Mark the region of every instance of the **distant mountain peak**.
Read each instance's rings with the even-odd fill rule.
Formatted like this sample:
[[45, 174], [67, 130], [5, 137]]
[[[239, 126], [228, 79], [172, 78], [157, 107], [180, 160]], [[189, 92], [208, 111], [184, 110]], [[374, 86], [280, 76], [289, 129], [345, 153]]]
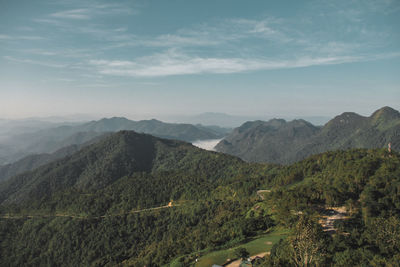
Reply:
[[146, 122], [151, 122], [155, 123], [162, 124], [163, 122], [154, 118], [153, 118], [149, 120], [143, 120], [142, 123], [143, 121], [145, 122], [148, 121]]
[[267, 122], [263, 121], [258, 121], [246, 122], [240, 127], [236, 129], [216, 146], [217, 151], [227, 153], [238, 156], [245, 160], [257, 162], [290, 163], [304, 158], [310, 155], [330, 150], [354, 148], [379, 148], [386, 147], [388, 142], [392, 142], [392, 148], [399, 149], [400, 112], [388, 107], [383, 107], [375, 112], [370, 117], [366, 117], [353, 112], [346, 112], [339, 115], [331, 120], [322, 127], [315, 126], [308, 122], [303, 120], [295, 120], [287, 122], [283, 120], [274, 119]]
[[280, 118], [274, 118], [270, 120], [267, 122], [279, 123], [283, 123], [281, 124], [288, 122], [284, 119]]
[[366, 118], [354, 112], [345, 112], [335, 117], [327, 123], [325, 128], [331, 129], [329, 128], [333, 127], [343, 127], [347, 125], [352, 124], [352, 125], [357, 124], [365, 120]]
[[383, 107], [374, 112], [371, 116], [371, 118], [376, 119], [382, 118], [385, 119], [393, 119], [400, 118], [400, 112], [388, 106], [384, 106], [386, 107]]
[[128, 119], [124, 117], [112, 117], [110, 118], [103, 118], [98, 121], [128, 121]]
[[349, 119], [362, 118], [364, 117], [354, 112], [345, 112], [340, 115], [335, 118], [345, 119]]

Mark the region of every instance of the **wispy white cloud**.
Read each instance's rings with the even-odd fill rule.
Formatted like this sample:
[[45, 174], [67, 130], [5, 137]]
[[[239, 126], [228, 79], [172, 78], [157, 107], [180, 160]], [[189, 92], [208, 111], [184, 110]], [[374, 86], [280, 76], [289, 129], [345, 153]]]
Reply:
[[212, 36], [207, 36], [199, 34], [195, 35], [190, 35], [168, 34], [164, 34], [154, 38], [150, 38], [139, 43], [142, 45], [147, 46], [170, 47], [194, 46], [211, 46], [220, 44], [222, 41], [217, 38], [212, 38]]
[[126, 47], [139, 47], [137, 46], [156, 48], [170, 48], [213, 47], [223, 46], [235, 42], [246, 41], [246, 39], [272, 40], [277, 43], [287, 42], [292, 40], [276, 27], [279, 21], [275, 19], [267, 18], [269, 19], [257, 20], [233, 19], [228, 19], [216, 21], [215, 25], [207, 24], [196, 25], [188, 28], [183, 28], [171, 33], [152, 36], [139, 36], [127, 33], [125, 29], [119, 31], [116, 29], [103, 29], [93, 28], [90, 26], [86, 27], [82, 27], [78, 30], [80, 31], [95, 35], [113, 43], [105, 48], [112, 49]]
[[[138, 12], [127, 6], [122, 5], [117, 3], [99, 5], [98, 3], [90, 5], [86, 5], [83, 3], [80, 8], [71, 9], [65, 10], [60, 11], [49, 14], [48, 17], [53, 18], [60, 19], [83, 20], [88, 20], [93, 18], [97, 16], [114, 15], [120, 15], [125, 14], [123, 15], [134, 14]], [[41, 22], [49, 22], [51, 21], [45, 18]]]
[[65, 24], [61, 21], [55, 18], [48, 18], [47, 16], [44, 18], [33, 18], [32, 20], [33, 22], [38, 23], [45, 25], [45, 24], [53, 26], [65, 26]]
[[19, 49], [21, 50], [17, 50], [17, 51], [26, 53], [31, 54], [46, 56], [53, 56], [58, 55], [58, 53], [54, 51], [50, 51], [41, 49]]
[[304, 50], [309, 52], [312, 53], [320, 55], [335, 55], [354, 54], [361, 46], [361, 44], [357, 43], [332, 41], [317, 43], [319, 42], [304, 41], [305, 46]]
[[226, 21], [235, 29], [240, 29], [241, 34], [236, 36], [242, 39], [243, 38], [255, 38], [266, 39], [277, 42], [282, 43], [286, 43], [292, 40], [293, 37], [289, 36], [285, 27], [286, 22], [282, 19], [277, 19], [273, 17], [266, 17], [258, 20], [252, 19], [233, 19]]
[[336, 57], [306, 57], [284, 60], [244, 58], [228, 58], [206, 57], [190, 56], [173, 52], [169, 52], [164, 54], [159, 54], [147, 57], [140, 58], [134, 61], [93, 60], [87, 62], [94, 67], [99, 73], [109, 75], [139, 77], [149, 77], [194, 74], [205, 74], [210, 73], [219, 74], [236, 73], [260, 70], [282, 69], [304, 67], [319, 65], [339, 64], [348, 62], [352, 62], [361, 60], [360, 58], [348, 56]]
[[67, 19], [71, 19], [86, 20], [91, 18], [89, 9], [71, 9], [73, 10], [69, 10], [57, 12], [50, 14], [50, 17]]
[[11, 39], [11, 36], [2, 34], [0, 34], [0, 40], [7, 40]]
[[[304, 67], [362, 61], [380, 57], [376, 48], [382, 45], [388, 38], [372, 29], [361, 26], [362, 12], [353, 9], [340, 13], [342, 8], [322, 9], [330, 14], [320, 13], [327, 17], [327, 21], [340, 21], [342, 17], [346, 23], [334, 25], [340, 29], [331, 29], [328, 23], [322, 27], [311, 27], [317, 21], [321, 21], [320, 14], [312, 14], [306, 18], [293, 17], [279, 18], [268, 16], [256, 19], [228, 18], [211, 20], [206, 23], [188, 26], [174, 31], [153, 35], [136, 35], [123, 25], [103, 27], [100, 21], [91, 21], [77, 27], [77, 21], [94, 19], [96, 16], [128, 14], [134, 10], [118, 4], [92, 5], [78, 5], [73, 8], [53, 13], [34, 21], [56, 26], [58, 31], [76, 38], [86, 38], [84, 43], [90, 43], [90, 49], [82, 49], [78, 52], [65, 53], [68, 49], [74, 51], [79, 50], [79, 47], [59, 48], [52, 51], [30, 50], [32, 54], [64, 57], [61, 62], [67, 57], [73, 62], [67, 68], [87, 70], [93, 74], [138, 77], [148, 77], [193, 74], [216, 73], [235, 73], [264, 70]], [[113, 60], [113, 55], [121, 55], [126, 53], [126, 58], [119, 56], [119, 60]], [[0, 40], [10, 38], [8, 35], [0, 35]], [[354, 24], [348, 23], [350, 17], [354, 17]], [[127, 47], [141, 48], [128, 51]], [[331, 33], [340, 32], [333, 38]]]
[[37, 65], [54, 68], [64, 68], [68, 66], [66, 64], [62, 64], [50, 62], [41, 61], [28, 59], [22, 59], [9, 56], [4, 56], [3, 58], [9, 61], [20, 63]]
[[39, 36], [34, 36], [26, 35], [28, 36], [22, 35], [10, 35], [0, 34], [0, 40], [42, 40], [46, 38]]

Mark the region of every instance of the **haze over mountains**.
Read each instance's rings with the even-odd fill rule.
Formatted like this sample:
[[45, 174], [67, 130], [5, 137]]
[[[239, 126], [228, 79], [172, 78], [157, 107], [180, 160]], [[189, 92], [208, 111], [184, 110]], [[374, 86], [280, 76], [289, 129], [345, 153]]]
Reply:
[[[237, 153], [246, 152], [246, 161], [266, 161], [262, 163], [247, 162], [236, 156], [200, 149], [185, 141], [211, 146], [231, 129], [214, 126], [164, 123], [156, 120], [132, 121], [125, 118], [112, 118], [80, 124], [46, 128], [16, 136], [13, 140], [32, 150], [61, 148], [53, 152], [27, 156], [17, 161], [0, 167], [0, 265], [6, 265], [10, 262], [18, 266], [39, 266], [49, 264], [55, 266], [187, 266], [196, 262], [208, 266], [207, 257], [221, 250], [231, 251], [261, 239], [273, 253], [260, 262], [274, 261], [268, 265], [253, 266], [293, 266], [293, 255], [281, 251], [290, 251], [293, 234], [289, 234], [303, 218], [301, 214], [310, 214], [315, 219], [325, 215], [327, 206], [340, 206], [349, 212], [351, 223], [337, 226], [337, 233], [353, 233], [349, 235], [327, 235], [316, 221], [312, 223], [319, 234], [313, 242], [326, 242], [319, 248], [325, 252], [318, 260], [322, 266], [342, 266], [347, 253], [352, 253], [353, 262], [370, 262], [371, 255], [387, 260], [391, 263], [396, 262], [400, 252], [395, 245], [386, 249], [387, 239], [379, 236], [389, 228], [397, 229], [399, 208], [396, 201], [400, 196], [396, 190], [400, 175], [399, 155], [396, 151], [399, 143], [400, 112], [385, 106], [367, 117], [348, 112], [339, 115], [323, 126], [316, 126], [304, 120], [273, 119], [269, 121], [250, 121], [235, 129], [216, 146], [227, 145]], [[367, 240], [363, 244], [353, 247], [360, 234]], [[269, 164], [278, 159], [283, 163], [297, 162], [290, 165]], [[166, 139], [134, 131], [145, 131], [166, 137]], [[213, 262], [223, 265], [227, 260], [216, 257]], [[390, 141], [394, 150], [380, 149]], [[269, 192], [260, 199], [259, 190]], [[400, 237], [400, 233], [396, 229], [391, 235]], [[353, 149], [358, 147], [379, 148], [375, 149]], [[363, 253], [354, 252], [363, 247]], [[265, 241], [270, 235], [275, 238]]]
[[[308, 156], [330, 150], [354, 148], [378, 148], [387, 146], [387, 142], [392, 142], [393, 149], [398, 149], [399, 143], [399, 113], [395, 110], [385, 106], [369, 117], [365, 117], [352, 113], [345, 113], [334, 118], [322, 127], [316, 126], [304, 120], [296, 120], [288, 122], [282, 119], [273, 119], [269, 121], [250, 121], [235, 129], [221, 141], [218, 141], [231, 130], [217, 126], [211, 126], [163, 123], [157, 120], [135, 121], [117, 117], [84, 123], [54, 127], [52, 123], [45, 123], [29, 120], [27, 129], [19, 122], [15, 124], [18, 133], [0, 146], [3, 165], [0, 165], [0, 181], [8, 179], [17, 174], [28, 171], [60, 158], [67, 156], [115, 131], [124, 130], [133, 130], [173, 139], [188, 141], [199, 147], [210, 150], [214, 150], [238, 156], [247, 161], [276, 163], [285, 164], [298, 161]], [[45, 128], [38, 131], [31, 130], [39, 128]], [[25, 129], [26, 134], [21, 133]]]
[[[272, 116], [253, 116], [233, 115], [224, 113], [212, 112], [207, 112], [196, 115], [188, 116], [170, 116], [165, 118], [171, 121], [178, 122], [182, 122], [194, 124], [211, 125], [217, 125], [221, 127], [238, 127], [247, 121], [261, 120], [272, 119]], [[332, 118], [325, 116], [301, 116], [301, 118], [314, 124], [315, 125], [323, 125]], [[300, 118], [296, 116], [284, 116], [283, 118], [287, 120], [296, 119]]]
[[8, 179], [18, 174], [35, 169], [43, 165], [70, 155], [78, 151], [82, 148], [93, 143], [97, 142], [101, 139], [111, 134], [112, 133], [105, 133], [93, 138], [86, 142], [79, 144], [74, 144], [63, 147], [57, 150], [52, 153], [46, 153], [36, 154], [30, 155], [11, 163], [0, 166], [0, 182]]
[[282, 267], [400, 267], [400, 0], [233, 1], [229, 0], [173, 1], [159, 0], [0, 0], [0, 267], [209, 267], [213, 266]]
[[317, 127], [306, 121], [302, 120], [287, 121], [280, 119], [275, 119], [268, 121], [257, 121], [247, 122], [235, 129], [216, 146], [216, 150], [222, 152], [237, 156], [247, 161], [256, 162], [265, 162], [286, 164], [296, 162], [309, 156], [327, 151], [340, 149], [359, 148], [380, 148], [385, 147], [391, 142], [392, 148], [398, 150], [400, 147], [400, 112], [389, 107], [384, 107], [374, 112], [370, 117], [365, 117], [352, 112], [347, 112], [335, 117], [322, 127]]
[[52, 124], [39, 125], [35, 124], [35, 127], [45, 128], [37, 131], [28, 131], [21, 133], [19, 128], [11, 137], [8, 132], [8, 138], [4, 138], [0, 143], [0, 165], [11, 163], [28, 155], [42, 153], [51, 153], [66, 146], [76, 144], [78, 145], [87, 142], [96, 137], [101, 135], [106, 132], [114, 132], [122, 130], [133, 130], [137, 132], [149, 133], [155, 136], [186, 141], [204, 140], [209, 139], [217, 139], [223, 137], [229, 129], [226, 129], [215, 126], [207, 127], [208, 126], [186, 124], [166, 123], [156, 120], [131, 121], [125, 118], [116, 117], [112, 118], [71, 125], [68, 124], [57, 127], [44, 127]]

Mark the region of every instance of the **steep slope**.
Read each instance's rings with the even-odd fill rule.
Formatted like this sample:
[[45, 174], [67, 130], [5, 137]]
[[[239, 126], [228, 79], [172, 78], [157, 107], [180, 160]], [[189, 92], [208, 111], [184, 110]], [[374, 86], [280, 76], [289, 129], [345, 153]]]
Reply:
[[92, 193], [104, 188], [122, 178], [142, 173], [179, 172], [184, 170], [186, 175], [193, 175], [198, 177], [204, 174], [208, 180], [220, 179], [227, 176], [232, 165], [245, 165], [239, 159], [229, 156], [216, 153], [209, 153], [184, 142], [157, 138], [146, 134], [140, 134], [130, 131], [122, 131], [102, 139], [97, 143], [90, 145], [67, 157], [40, 167], [33, 171], [21, 174], [0, 185], [0, 203], [6, 204], [30, 202], [37, 200], [39, 205], [42, 201], [47, 201], [55, 195], [73, 191], [78, 195], [84, 192]]
[[[250, 229], [243, 230], [252, 220], [243, 216], [250, 205], [247, 198], [264, 179], [271, 167], [255, 164], [248, 164], [237, 158], [220, 153], [206, 151], [181, 141], [162, 139], [129, 131], [121, 131], [90, 145], [67, 157], [14, 177], [0, 185], [0, 254], [0, 265], [6, 265], [10, 262], [19, 266], [41, 266], [45, 262], [53, 266], [113, 266], [124, 263], [129, 266], [142, 266], [154, 262], [151, 266], [159, 266], [185, 251], [190, 251], [197, 247], [219, 246], [230, 240], [237, 242], [263, 227], [270, 227], [271, 221], [266, 219]], [[175, 201], [172, 209], [164, 207], [171, 199]], [[32, 219], [25, 218], [24, 214], [30, 214]], [[232, 224], [236, 225], [235, 229], [231, 228]]]
[[369, 117], [364, 117], [352, 112], [346, 112], [334, 118], [321, 128], [318, 128], [304, 121], [298, 121], [286, 122], [282, 120], [272, 120], [268, 122], [263, 122], [259, 121], [246, 123], [236, 129], [216, 146], [217, 151], [226, 153], [238, 156], [247, 161], [258, 162], [267, 162], [285, 164], [291, 163], [305, 158], [311, 155], [331, 150], [355, 148], [381, 148], [386, 146], [390, 141], [392, 144], [392, 148], [396, 150], [400, 149], [400, 113], [389, 107], [385, 107], [376, 111]]
[[292, 161], [290, 152], [297, 150], [313, 136], [319, 131], [319, 128], [303, 120], [295, 120], [290, 122], [280, 119], [274, 119], [267, 122], [259, 121], [247, 122], [240, 127], [236, 129], [216, 146], [217, 151], [235, 155], [247, 161], [256, 162], [287, 163]]
[[[336, 235], [334, 242], [325, 236], [330, 244], [324, 248], [325, 266], [331, 266], [347, 250], [359, 250], [354, 254], [355, 262], [365, 253], [366, 263], [376, 256], [391, 258], [400, 250], [395, 246], [388, 247], [379, 232], [378, 239], [368, 234], [376, 227], [362, 221], [366, 217], [376, 221], [381, 225], [387, 217], [399, 214], [398, 193], [400, 166], [398, 153], [389, 153], [385, 150], [359, 150], [329, 152], [317, 155], [290, 166], [280, 167], [248, 163], [227, 155], [201, 150], [183, 142], [161, 139], [131, 132], [120, 132], [86, 148], [69, 157], [47, 165], [27, 174], [21, 186], [0, 205], [0, 265], [33, 266], [164, 266], [173, 260], [182, 266], [194, 264], [196, 259], [204, 253], [225, 248], [237, 247], [258, 234], [265, 234], [275, 224], [285, 227], [299, 220], [299, 213], [316, 215], [315, 206], [334, 205], [346, 205], [353, 209], [352, 223], [339, 227], [351, 235]], [[288, 253], [274, 253], [287, 243], [278, 241], [278, 246], [271, 251], [271, 257], [288, 257]], [[269, 189], [264, 201], [257, 197], [256, 191], [261, 188]], [[48, 187], [46, 192], [37, 191], [43, 186], [56, 181], [64, 184], [60, 186]], [[174, 202], [171, 208], [165, 206], [172, 198]], [[20, 175], [9, 181], [20, 181]], [[6, 191], [12, 189], [9, 182]]]
[[380, 148], [387, 147], [388, 143], [392, 143], [392, 147], [395, 151], [400, 149], [400, 113], [389, 107], [384, 107], [374, 112], [370, 117], [364, 117], [354, 113], [344, 113], [328, 122], [317, 135], [313, 137], [311, 142], [305, 146], [297, 155], [303, 158], [316, 153], [321, 153], [330, 150], [356, 148]]

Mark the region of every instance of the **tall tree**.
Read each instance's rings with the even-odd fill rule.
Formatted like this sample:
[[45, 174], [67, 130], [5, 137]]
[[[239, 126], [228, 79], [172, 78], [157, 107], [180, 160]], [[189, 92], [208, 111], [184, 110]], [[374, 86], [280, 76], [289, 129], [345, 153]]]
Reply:
[[302, 267], [311, 266], [318, 266], [321, 261], [323, 257], [325, 248], [324, 243], [324, 234], [320, 226], [316, 223], [312, 221], [309, 217], [302, 215], [299, 219], [298, 223], [295, 225], [293, 234], [289, 238], [289, 243], [292, 250], [292, 258], [296, 266]]

